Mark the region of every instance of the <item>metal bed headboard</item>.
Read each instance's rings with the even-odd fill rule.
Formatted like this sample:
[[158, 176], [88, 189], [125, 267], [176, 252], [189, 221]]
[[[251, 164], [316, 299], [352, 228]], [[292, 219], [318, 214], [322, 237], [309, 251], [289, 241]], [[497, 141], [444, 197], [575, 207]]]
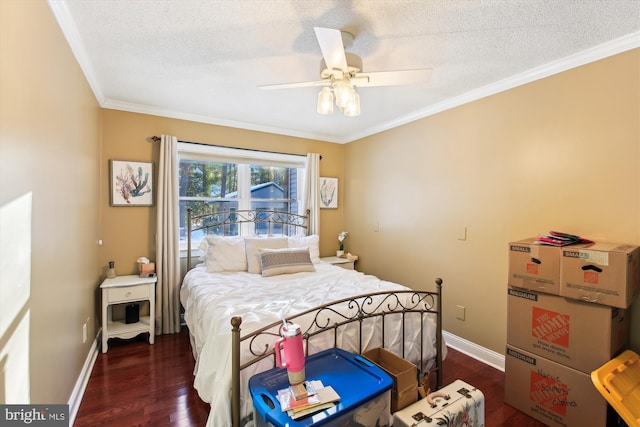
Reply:
[[262, 235], [270, 235], [274, 233], [290, 236], [298, 234], [308, 235], [310, 210], [307, 210], [305, 215], [297, 214], [281, 211], [256, 209], [244, 210], [233, 210], [213, 212], [197, 215], [192, 215], [192, 208], [187, 208], [187, 271], [191, 269], [191, 254], [192, 234], [200, 230], [206, 235], [219, 235], [223, 236], [238, 235], [243, 225], [247, 224], [254, 227], [253, 234]]

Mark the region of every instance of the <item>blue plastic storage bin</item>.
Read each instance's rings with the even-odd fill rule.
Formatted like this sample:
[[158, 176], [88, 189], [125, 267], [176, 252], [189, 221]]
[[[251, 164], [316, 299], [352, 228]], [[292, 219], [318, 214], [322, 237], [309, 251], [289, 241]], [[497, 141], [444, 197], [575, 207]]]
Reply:
[[263, 372], [251, 377], [248, 384], [254, 407], [254, 421], [256, 427], [269, 426], [280, 427], [325, 426], [389, 426], [391, 421], [390, 402], [392, 378], [379, 367], [363, 357], [336, 348], [323, 351], [307, 358], [305, 366], [307, 380], [321, 380], [324, 386], [331, 386], [339, 394], [340, 399], [333, 407], [294, 421], [281, 408], [276, 398], [278, 391], [289, 386], [288, 377], [285, 369], [277, 368]]

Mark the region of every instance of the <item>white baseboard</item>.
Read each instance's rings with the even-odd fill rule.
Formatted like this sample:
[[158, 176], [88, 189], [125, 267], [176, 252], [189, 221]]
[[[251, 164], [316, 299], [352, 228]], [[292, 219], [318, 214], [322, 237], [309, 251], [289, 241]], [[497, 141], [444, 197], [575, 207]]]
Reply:
[[505, 369], [505, 356], [476, 344], [446, 331], [443, 331], [443, 337], [446, 345], [460, 352], [465, 354], [490, 366], [503, 372]]
[[101, 340], [101, 328], [92, 344], [80, 374], [68, 402], [69, 406], [69, 426], [73, 426], [75, 419], [93, 368], [96, 360], [99, 353]]

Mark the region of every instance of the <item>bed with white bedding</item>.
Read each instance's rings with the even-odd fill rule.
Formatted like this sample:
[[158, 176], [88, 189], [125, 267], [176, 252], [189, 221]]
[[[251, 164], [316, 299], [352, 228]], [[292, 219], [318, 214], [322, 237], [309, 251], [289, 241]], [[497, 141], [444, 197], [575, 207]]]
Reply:
[[[397, 284], [321, 262], [319, 256], [317, 236], [271, 237], [253, 238], [208, 236], [202, 248], [205, 262], [188, 271], [182, 285], [180, 296], [196, 362], [194, 384], [201, 398], [212, 406], [207, 426], [252, 425], [252, 404], [247, 387], [248, 379], [254, 374], [275, 367], [273, 343], [278, 338], [283, 319], [301, 325], [307, 355], [335, 346], [357, 353], [376, 347], [385, 347], [416, 364], [421, 372], [435, 371], [440, 385], [442, 353], [447, 349], [442, 343], [441, 322], [440, 279], [435, 292], [418, 292]], [[208, 224], [216, 223], [209, 218]]]

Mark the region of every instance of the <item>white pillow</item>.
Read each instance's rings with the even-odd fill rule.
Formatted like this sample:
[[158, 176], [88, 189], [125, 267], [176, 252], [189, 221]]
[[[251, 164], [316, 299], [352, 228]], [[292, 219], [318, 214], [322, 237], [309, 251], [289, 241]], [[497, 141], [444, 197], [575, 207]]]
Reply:
[[[202, 240], [206, 243], [205, 262], [208, 272], [213, 273], [228, 271], [247, 271], [247, 263], [245, 251], [245, 245], [243, 237], [239, 236], [221, 236], [211, 235]], [[201, 243], [200, 247], [205, 246]]]
[[314, 266], [311, 261], [308, 248], [263, 249], [258, 250], [260, 258], [261, 273], [263, 277], [269, 277], [282, 274], [291, 274], [301, 272], [312, 272], [316, 271]]
[[319, 235], [310, 235], [308, 236], [290, 236], [288, 239], [288, 248], [302, 248], [307, 247], [309, 248], [310, 258], [312, 263], [316, 264], [320, 263], [319, 242]]
[[259, 249], [283, 249], [288, 247], [288, 240], [285, 236], [280, 238], [245, 238], [244, 241], [246, 256], [247, 269], [249, 273], [260, 274], [261, 272], [259, 252]]

